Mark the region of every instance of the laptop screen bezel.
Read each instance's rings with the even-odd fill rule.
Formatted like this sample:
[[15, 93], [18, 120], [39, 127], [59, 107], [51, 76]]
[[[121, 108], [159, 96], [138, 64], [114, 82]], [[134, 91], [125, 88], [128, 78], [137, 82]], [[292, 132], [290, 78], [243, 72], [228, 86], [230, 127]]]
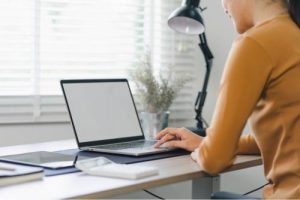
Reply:
[[74, 84], [87, 83], [108, 82], [123, 82], [127, 84], [130, 94], [132, 102], [133, 103], [137, 118], [139, 116], [137, 110], [133, 97], [129, 84], [127, 79], [64, 79], [66, 80], [61, 80], [60, 83], [63, 93], [64, 97], [67, 107], [71, 122], [75, 136], [77, 144], [79, 148], [84, 147], [88, 147], [92, 146], [110, 144], [123, 142], [127, 142], [137, 140], [145, 139], [144, 133], [141, 124], [140, 120], [138, 119], [139, 126], [142, 134], [141, 136], [126, 137], [122, 138], [112, 139], [100, 140], [85, 142], [80, 142], [78, 137], [74, 123], [66, 94], [64, 87], [64, 84]]

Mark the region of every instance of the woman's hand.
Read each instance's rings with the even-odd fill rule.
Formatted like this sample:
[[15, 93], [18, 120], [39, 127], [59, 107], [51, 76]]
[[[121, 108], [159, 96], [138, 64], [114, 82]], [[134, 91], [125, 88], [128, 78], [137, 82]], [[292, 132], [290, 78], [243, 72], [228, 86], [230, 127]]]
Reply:
[[156, 136], [156, 140], [160, 140], [155, 144], [156, 149], [157, 148], [162, 145], [169, 148], [172, 147], [176, 147], [184, 149], [190, 151], [194, 151], [200, 144], [203, 139], [201, 136], [197, 135], [194, 133], [185, 128], [167, 128], [163, 130]]

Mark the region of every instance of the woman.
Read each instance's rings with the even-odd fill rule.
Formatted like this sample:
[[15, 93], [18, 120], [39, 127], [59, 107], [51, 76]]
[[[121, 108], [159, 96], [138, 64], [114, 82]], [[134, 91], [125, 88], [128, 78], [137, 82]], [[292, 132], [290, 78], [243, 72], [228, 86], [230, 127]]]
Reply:
[[[206, 131], [208, 136], [203, 138], [183, 128], [168, 128], [159, 133], [157, 137], [159, 141], [156, 146], [164, 145], [170, 147], [177, 147], [192, 151], [192, 158], [206, 171], [210, 174], [217, 174], [226, 168], [232, 165], [237, 154], [262, 154], [265, 175], [270, 184], [264, 188], [264, 198], [300, 198], [300, 71], [300, 0], [223, 0], [223, 5], [226, 12], [232, 19], [238, 33], [241, 33], [233, 45], [227, 61], [222, 79], [217, 103], [210, 127]], [[240, 136], [249, 116], [254, 133]]]

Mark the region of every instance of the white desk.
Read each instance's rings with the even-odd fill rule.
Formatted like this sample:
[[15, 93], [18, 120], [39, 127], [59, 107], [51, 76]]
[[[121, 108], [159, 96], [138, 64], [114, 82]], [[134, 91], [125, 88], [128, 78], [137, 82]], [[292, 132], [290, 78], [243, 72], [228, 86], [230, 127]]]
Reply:
[[[105, 198], [117, 195], [140, 190], [183, 181], [193, 180], [193, 198], [209, 198], [210, 193], [219, 189], [219, 177], [208, 177], [197, 164], [188, 156], [182, 156], [158, 160], [139, 163], [136, 165], [143, 165], [160, 167], [159, 175], [139, 180], [128, 180], [107, 178], [90, 176], [80, 172], [50, 177], [45, 177], [41, 180], [13, 185], [0, 188], [0, 199], [49, 199], [78, 198]], [[51, 142], [0, 148], [0, 155], [6, 155], [43, 150], [52, 151], [74, 148], [76, 147], [75, 140], [65, 140], [63, 141]], [[232, 171], [246, 168], [261, 165], [261, 158], [257, 156], [238, 156], [234, 165], [228, 171]]]

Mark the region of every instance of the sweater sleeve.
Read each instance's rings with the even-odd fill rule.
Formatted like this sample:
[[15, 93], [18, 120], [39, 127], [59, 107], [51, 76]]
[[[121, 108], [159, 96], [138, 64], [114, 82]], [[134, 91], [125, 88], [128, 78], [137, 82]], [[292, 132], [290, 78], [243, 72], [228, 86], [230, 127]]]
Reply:
[[241, 150], [247, 150], [250, 145], [252, 150], [253, 145], [249, 143], [254, 140], [245, 138], [240, 139], [243, 128], [261, 96], [262, 92], [268, 81], [272, 66], [272, 63], [268, 55], [262, 46], [258, 42], [251, 38], [246, 36], [241, 36], [234, 42], [225, 66], [218, 97], [212, 120], [211, 125], [207, 130], [207, 135], [200, 145], [197, 151], [197, 162], [206, 172], [213, 175], [219, 173], [233, 164], [235, 157], [239, 151], [239, 145]]
[[247, 134], [249, 135], [243, 135], [240, 137], [238, 149], [238, 154], [247, 155], [259, 155], [260, 153], [260, 151], [258, 146], [253, 135], [251, 134]]

